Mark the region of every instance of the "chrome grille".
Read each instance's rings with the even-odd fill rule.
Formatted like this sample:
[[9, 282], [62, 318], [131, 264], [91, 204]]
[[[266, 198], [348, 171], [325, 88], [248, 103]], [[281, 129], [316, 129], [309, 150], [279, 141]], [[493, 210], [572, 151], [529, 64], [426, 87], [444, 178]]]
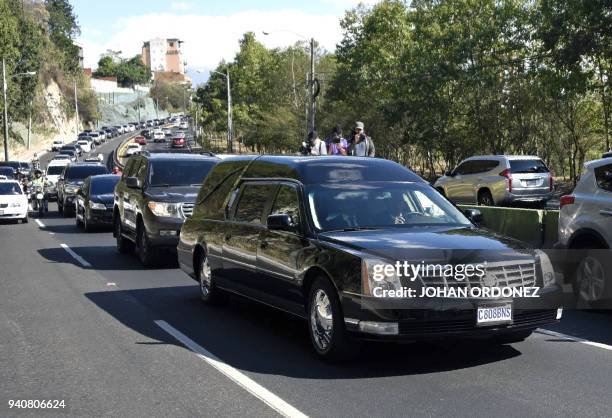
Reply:
[[485, 269], [485, 275], [481, 278], [474, 276], [470, 280], [466, 279], [460, 281], [450, 277], [446, 277], [432, 276], [422, 277], [423, 283], [428, 286], [432, 286], [448, 288], [492, 287], [507, 287], [511, 288], [526, 287], [531, 287], [536, 285], [536, 263], [532, 260], [528, 261], [512, 261], [487, 263]]
[[187, 218], [192, 216], [194, 205], [193, 203], [183, 203], [181, 206], [181, 210], [184, 218]]

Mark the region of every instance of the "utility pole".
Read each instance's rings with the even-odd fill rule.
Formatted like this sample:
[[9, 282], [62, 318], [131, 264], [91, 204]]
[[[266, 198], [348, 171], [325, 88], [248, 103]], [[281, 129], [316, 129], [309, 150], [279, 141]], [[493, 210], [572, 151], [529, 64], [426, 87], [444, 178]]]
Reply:
[[315, 129], [315, 99], [314, 94], [315, 74], [314, 53], [315, 53], [314, 49], [315, 43], [314, 38], [311, 38], [310, 43], [310, 107], [309, 130], [312, 131]]
[[27, 147], [28, 151], [30, 148], [31, 140], [31, 136], [32, 116], [32, 112], [33, 100], [31, 100], [30, 104], [28, 121], [28, 125], [27, 142]]
[[159, 119], [159, 115], [158, 110], [159, 109], [158, 98], [156, 98], [156, 118]]
[[76, 78], [74, 81], [74, 91], [75, 111], [76, 122], [75, 127], [75, 137], [78, 138], [79, 130], [79, 117], [78, 102], [77, 89]]
[[8, 112], [7, 91], [6, 68], [5, 60], [3, 57], [2, 62], [3, 84], [3, 93], [4, 115], [4, 157], [5, 161], [9, 161], [8, 142]]
[[232, 110], [232, 106], [230, 84], [230, 79], [229, 70], [227, 67], [226, 72], [227, 89], [227, 93], [228, 111], [227, 109], [228, 117], [228, 152], [233, 154], [233, 130], [232, 123], [233, 125]]
[[137, 90], [137, 104], [138, 116], [138, 120], [139, 124], [141, 123], [140, 108], [140, 90]]

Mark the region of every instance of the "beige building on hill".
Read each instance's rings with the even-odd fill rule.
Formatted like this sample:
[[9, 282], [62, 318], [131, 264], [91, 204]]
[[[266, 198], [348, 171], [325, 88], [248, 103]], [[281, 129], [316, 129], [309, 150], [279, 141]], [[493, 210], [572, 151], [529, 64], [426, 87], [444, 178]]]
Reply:
[[145, 42], [142, 47], [142, 58], [143, 62], [154, 74], [163, 73], [172, 73], [171, 78], [185, 80], [185, 65], [182, 54], [181, 47], [182, 41], [175, 38], [166, 39], [156, 38]]

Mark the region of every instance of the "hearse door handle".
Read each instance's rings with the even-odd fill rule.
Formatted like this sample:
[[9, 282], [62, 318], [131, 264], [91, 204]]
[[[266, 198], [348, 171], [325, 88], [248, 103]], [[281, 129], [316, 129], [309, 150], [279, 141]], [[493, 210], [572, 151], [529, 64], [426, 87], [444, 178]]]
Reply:
[[612, 210], [601, 210], [599, 211], [600, 215], [610, 217], [612, 217]]

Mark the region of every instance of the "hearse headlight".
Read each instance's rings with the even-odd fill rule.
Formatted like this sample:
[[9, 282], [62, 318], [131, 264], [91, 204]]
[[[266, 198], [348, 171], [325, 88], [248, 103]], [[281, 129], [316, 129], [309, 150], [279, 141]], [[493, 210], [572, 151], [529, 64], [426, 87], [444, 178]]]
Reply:
[[545, 252], [540, 250], [536, 250], [536, 256], [539, 261], [540, 268], [541, 270], [542, 284], [544, 288], [552, 286], [556, 283], [556, 278], [555, 273], [552, 262], [549, 257]]
[[362, 258], [362, 293], [365, 295], [379, 297], [385, 297], [385, 293], [389, 291], [397, 291], [401, 290], [402, 286], [394, 264], [391, 264], [383, 260], [375, 258]]
[[158, 216], [167, 217], [172, 217], [181, 218], [182, 216], [180, 212], [180, 203], [156, 202], [152, 201], [148, 203], [148, 207], [154, 215]]

